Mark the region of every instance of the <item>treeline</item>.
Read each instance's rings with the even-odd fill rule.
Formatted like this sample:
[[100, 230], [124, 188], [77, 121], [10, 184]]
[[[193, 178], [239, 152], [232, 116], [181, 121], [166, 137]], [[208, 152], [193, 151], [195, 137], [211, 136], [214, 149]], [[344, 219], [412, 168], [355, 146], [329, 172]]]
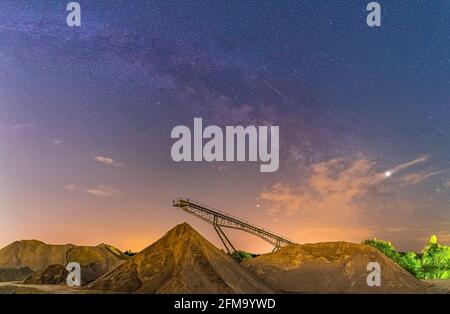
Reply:
[[423, 248], [422, 252], [418, 253], [412, 251], [404, 252], [400, 252], [395, 249], [391, 242], [375, 239], [366, 240], [362, 243], [373, 246], [397, 263], [416, 277], [420, 279], [450, 279], [450, 247], [448, 246], [439, 244], [436, 236], [434, 234], [430, 239], [427, 245]]

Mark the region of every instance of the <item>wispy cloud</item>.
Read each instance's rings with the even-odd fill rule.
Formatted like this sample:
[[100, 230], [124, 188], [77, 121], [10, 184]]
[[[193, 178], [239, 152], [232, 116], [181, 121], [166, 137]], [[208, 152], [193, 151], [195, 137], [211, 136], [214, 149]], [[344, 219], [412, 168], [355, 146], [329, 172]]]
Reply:
[[444, 171], [435, 171], [427, 173], [410, 173], [392, 181], [392, 175], [398, 171], [405, 170], [428, 160], [428, 156], [423, 156], [414, 160], [397, 165], [391, 168], [389, 176], [379, 170], [379, 165], [374, 161], [363, 158], [358, 158], [354, 160], [350, 160], [343, 158], [338, 158], [314, 164], [311, 168], [311, 175], [297, 185], [280, 182], [272, 186], [270, 190], [260, 193], [260, 199], [269, 203], [268, 213], [276, 213], [283, 212], [290, 216], [300, 212], [312, 212], [320, 214], [324, 217], [340, 217], [350, 216], [360, 211], [359, 201], [366, 195], [373, 196], [379, 186], [388, 179], [390, 184], [408, 183], [408, 185], [418, 184], [431, 177]]
[[64, 142], [60, 139], [55, 139], [51, 141], [53, 142], [52, 143], [56, 145], [60, 145]]
[[359, 159], [349, 163], [343, 159], [332, 159], [328, 161], [319, 163], [312, 166], [312, 174], [304, 183], [297, 186], [281, 183], [275, 184], [270, 191], [262, 192], [259, 197], [264, 201], [268, 201], [271, 205], [269, 209], [269, 213], [275, 213], [284, 211], [288, 215], [293, 215], [300, 211], [312, 211], [324, 213], [331, 211], [329, 210], [340, 211], [343, 215], [353, 208], [352, 203], [354, 199], [363, 195], [367, 192], [370, 186], [379, 183], [383, 178], [374, 171], [374, 162], [363, 159]]
[[73, 184], [68, 184], [64, 186], [63, 189], [63, 190], [68, 191], [72, 191], [76, 190], [76, 186]]
[[404, 232], [405, 230], [405, 228], [397, 227], [390, 227], [392, 228], [388, 228], [384, 229], [387, 230], [385, 231], [391, 233]]
[[418, 164], [426, 162], [429, 159], [429, 155], [423, 155], [419, 157], [418, 158], [411, 161], [400, 164], [396, 166], [389, 170], [388, 171], [392, 174], [393, 174], [402, 170], [409, 168]]
[[101, 156], [96, 156], [93, 158], [97, 161], [110, 166], [121, 167], [125, 166], [121, 163], [120, 163], [109, 157]]
[[[449, 232], [445, 230], [441, 230], [434, 234], [437, 236], [438, 242], [438, 243], [445, 244], [450, 244], [450, 232]], [[421, 242], [427, 242], [430, 240], [430, 236], [426, 236], [428, 237], [420, 237], [418, 240]]]
[[25, 123], [27, 124], [15, 124], [11, 126], [11, 130], [15, 131], [19, 131], [24, 129], [33, 127], [33, 124], [29, 123]]
[[112, 197], [117, 195], [120, 194], [120, 191], [118, 191], [108, 186], [102, 185], [98, 185], [95, 187], [84, 190], [89, 194], [100, 197]]
[[357, 227], [353, 228], [339, 227], [333, 227], [310, 227], [302, 228], [295, 233], [295, 238], [301, 239], [305, 243], [325, 242], [336, 241], [337, 238], [341, 241], [347, 241], [351, 242], [356, 240], [354, 239], [367, 239], [373, 237], [374, 232], [371, 228]]
[[413, 185], [418, 184], [426, 180], [427, 179], [440, 174], [447, 172], [447, 170], [438, 170], [440, 171], [423, 172], [423, 171], [415, 173], [406, 174], [399, 179], [406, 185]]

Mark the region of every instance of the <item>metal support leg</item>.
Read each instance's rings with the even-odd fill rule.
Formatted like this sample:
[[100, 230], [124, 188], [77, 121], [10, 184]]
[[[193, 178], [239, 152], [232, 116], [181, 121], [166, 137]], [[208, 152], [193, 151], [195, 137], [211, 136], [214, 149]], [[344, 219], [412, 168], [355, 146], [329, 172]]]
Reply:
[[219, 236], [219, 237], [229, 254], [231, 254], [237, 251], [234, 247], [231, 242], [220, 227], [217, 223], [217, 216], [216, 218], [215, 216], [213, 225], [215, 230]]
[[273, 252], [277, 251], [280, 247], [281, 246], [279, 241], [277, 240], [274, 247], [272, 251]]

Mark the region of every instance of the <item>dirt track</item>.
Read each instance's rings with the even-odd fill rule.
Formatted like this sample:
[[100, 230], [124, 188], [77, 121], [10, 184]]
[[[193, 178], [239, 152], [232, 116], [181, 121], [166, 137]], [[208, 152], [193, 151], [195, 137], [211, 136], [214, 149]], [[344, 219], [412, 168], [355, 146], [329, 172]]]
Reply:
[[81, 288], [71, 288], [65, 285], [26, 285], [19, 282], [2, 282], [0, 285], [0, 294], [95, 294], [100, 293], [104, 294], [106, 292], [104, 291], [89, 290]]

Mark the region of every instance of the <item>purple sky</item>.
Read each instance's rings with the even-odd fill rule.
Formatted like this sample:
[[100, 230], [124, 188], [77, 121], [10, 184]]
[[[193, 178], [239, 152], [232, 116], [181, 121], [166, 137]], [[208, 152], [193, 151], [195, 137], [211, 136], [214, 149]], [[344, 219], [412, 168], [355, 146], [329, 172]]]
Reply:
[[[366, 1], [82, 1], [82, 25], [78, 28], [66, 27], [65, 1], [36, 1], [2, 0], [0, 8], [0, 247], [19, 239], [33, 238], [52, 243], [98, 244], [104, 241], [124, 249], [140, 250], [150, 244], [176, 224], [186, 220], [219, 246], [219, 241], [211, 227], [170, 206], [176, 196], [187, 196], [256, 223], [301, 243], [342, 240], [358, 242], [373, 236], [391, 241], [400, 249], [420, 249], [434, 232], [442, 243], [450, 244], [450, 38], [449, 3], [380, 1], [383, 8], [383, 26], [377, 29], [366, 27]], [[172, 128], [178, 125], [192, 126], [194, 117], [202, 117], [205, 125], [278, 125], [280, 129], [280, 169], [274, 173], [261, 173], [256, 163], [174, 163], [170, 156]], [[262, 240], [232, 231], [231, 237], [239, 248], [257, 252], [271, 250]]]

